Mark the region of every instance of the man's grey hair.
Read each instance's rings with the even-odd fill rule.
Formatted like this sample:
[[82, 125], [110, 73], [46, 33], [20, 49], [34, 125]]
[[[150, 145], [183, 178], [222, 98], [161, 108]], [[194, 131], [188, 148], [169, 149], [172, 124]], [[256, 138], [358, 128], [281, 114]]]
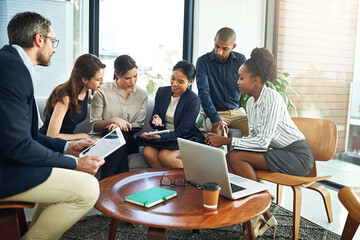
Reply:
[[236, 39], [236, 35], [233, 29], [227, 27], [223, 27], [225, 28], [222, 28], [216, 33], [215, 40], [220, 40], [225, 42], [229, 40], [231, 40], [231, 43], [235, 43]]
[[51, 22], [40, 14], [33, 12], [23, 12], [21, 13], [17, 13], [10, 21], [7, 27], [7, 31], [10, 45], [16, 44], [24, 48], [29, 48], [33, 47], [33, 42], [37, 33], [41, 33], [42, 35], [46, 35], [50, 30]]

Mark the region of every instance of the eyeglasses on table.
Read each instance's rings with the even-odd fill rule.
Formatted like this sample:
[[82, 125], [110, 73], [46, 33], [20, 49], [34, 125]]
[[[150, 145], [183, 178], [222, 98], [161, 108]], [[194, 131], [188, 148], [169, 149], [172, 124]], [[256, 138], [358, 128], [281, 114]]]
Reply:
[[166, 177], [164, 172], [160, 180], [160, 185], [167, 186], [186, 186], [187, 184], [187, 182], [185, 178], [181, 177], [176, 177], [174, 180], [167, 176]]

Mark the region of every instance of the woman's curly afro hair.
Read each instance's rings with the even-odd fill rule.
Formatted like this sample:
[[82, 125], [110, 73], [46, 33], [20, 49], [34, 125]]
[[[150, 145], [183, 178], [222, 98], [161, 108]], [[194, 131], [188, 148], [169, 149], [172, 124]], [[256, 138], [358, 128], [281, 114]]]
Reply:
[[271, 82], [275, 80], [277, 75], [277, 71], [275, 58], [272, 55], [266, 48], [256, 48], [251, 51], [251, 56], [244, 64], [246, 67], [247, 72], [249, 72], [253, 77], [258, 76], [261, 78], [261, 81], [263, 85], [266, 81], [271, 81]]

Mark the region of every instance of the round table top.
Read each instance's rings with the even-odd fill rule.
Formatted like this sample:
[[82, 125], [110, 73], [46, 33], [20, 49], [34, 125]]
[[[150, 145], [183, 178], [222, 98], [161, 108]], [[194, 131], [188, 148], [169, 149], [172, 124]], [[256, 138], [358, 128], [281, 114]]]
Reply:
[[[123, 221], [155, 228], [199, 229], [215, 228], [233, 225], [246, 222], [264, 213], [270, 207], [271, 199], [270, 194], [266, 191], [261, 192], [236, 200], [231, 200], [221, 196], [219, 198], [218, 208], [215, 210], [208, 210], [203, 207], [201, 190], [190, 184], [183, 186], [160, 186], [160, 179], [163, 174], [173, 179], [179, 176], [184, 177], [183, 169], [144, 169], [123, 173], [104, 179], [100, 183], [100, 196], [95, 206], [98, 210], [111, 217]], [[177, 191], [177, 197], [171, 199], [150, 208], [147, 208], [130, 203], [124, 201], [124, 197], [135, 193], [144, 190], [154, 187], [154, 186], [161, 187]]]

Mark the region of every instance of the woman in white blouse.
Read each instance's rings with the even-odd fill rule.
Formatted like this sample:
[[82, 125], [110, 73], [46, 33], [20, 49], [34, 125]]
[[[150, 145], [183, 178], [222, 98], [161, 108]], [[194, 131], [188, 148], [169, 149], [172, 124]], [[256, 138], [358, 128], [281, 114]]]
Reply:
[[[264, 48], [256, 48], [251, 52], [251, 57], [240, 67], [238, 84], [242, 94], [249, 94], [252, 96], [247, 103], [247, 108], [249, 132], [249, 136], [241, 138], [226, 138], [211, 133], [207, 134], [207, 139], [206, 141], [209, 145], [217, 147], [225, 144], [228, 145], [250, 149], [269, 149], [268, 151], [262, 152], [234, 150], [227, 154], [228, 167], [229, 171], [236, 174], [253, 180], [257, 180], [255, 170], [268, 170], [271, 172], [278, 172], [300, 176], [306, 176], [311, 170], [314, 163], [313, 154], [303, 135], [298, 129], [292, 120], [289, 114], [284, 101], [280, 94], [274, 90], [265, 86], [265, 81], [275, 81], [277, 72], [275, 60], [270, 52]], [[266, 226], [259, 229], [259, 236], [270, 227], [276, 228], [276, 220], [268, 212], [264, 215], [268, 222]]]
[[114, 63], [114, 81], [104, 83], [102, 87], [95, 94], [92, 101], [90, 123], [94, 132], [108, 132], [118, 127], [122, 130], [125, 139], [127, 143], [126, 146], [127, 153], [130, 154], [138, 152], [138, 147], [134, 140], [133, 135], [135, 131], [139, 131], [143, 125], [146, 115], [146, 109], [148, 97], [147, 92], [136, 85], [138, 74], [138, 68], [135, 61], [129, 55], [122, 55], [117, 57]]
[[120, 148], [106, 158], [101, 173], [101, 179], [123, 172], [129, 171], [128, 160], [128, 155], [134, 153], [138, 152], [138, 145], [134, 140], [133, 134], [137, 131], [141, 130], [146, 116], [146, 108], [148, 97], [147, 92], [136, 85], [138, 74], [137, 72], [138, 68], [135, 61], [129, 55], [122, 55], [117, 57], [114, 63], [114, 81], [104, 83], [102, 87], [95, 93], [91, 103], [90, 123], [93, 131], [105, 134], [113, 130], [118, 127], [121, 129], [127, 144]]

